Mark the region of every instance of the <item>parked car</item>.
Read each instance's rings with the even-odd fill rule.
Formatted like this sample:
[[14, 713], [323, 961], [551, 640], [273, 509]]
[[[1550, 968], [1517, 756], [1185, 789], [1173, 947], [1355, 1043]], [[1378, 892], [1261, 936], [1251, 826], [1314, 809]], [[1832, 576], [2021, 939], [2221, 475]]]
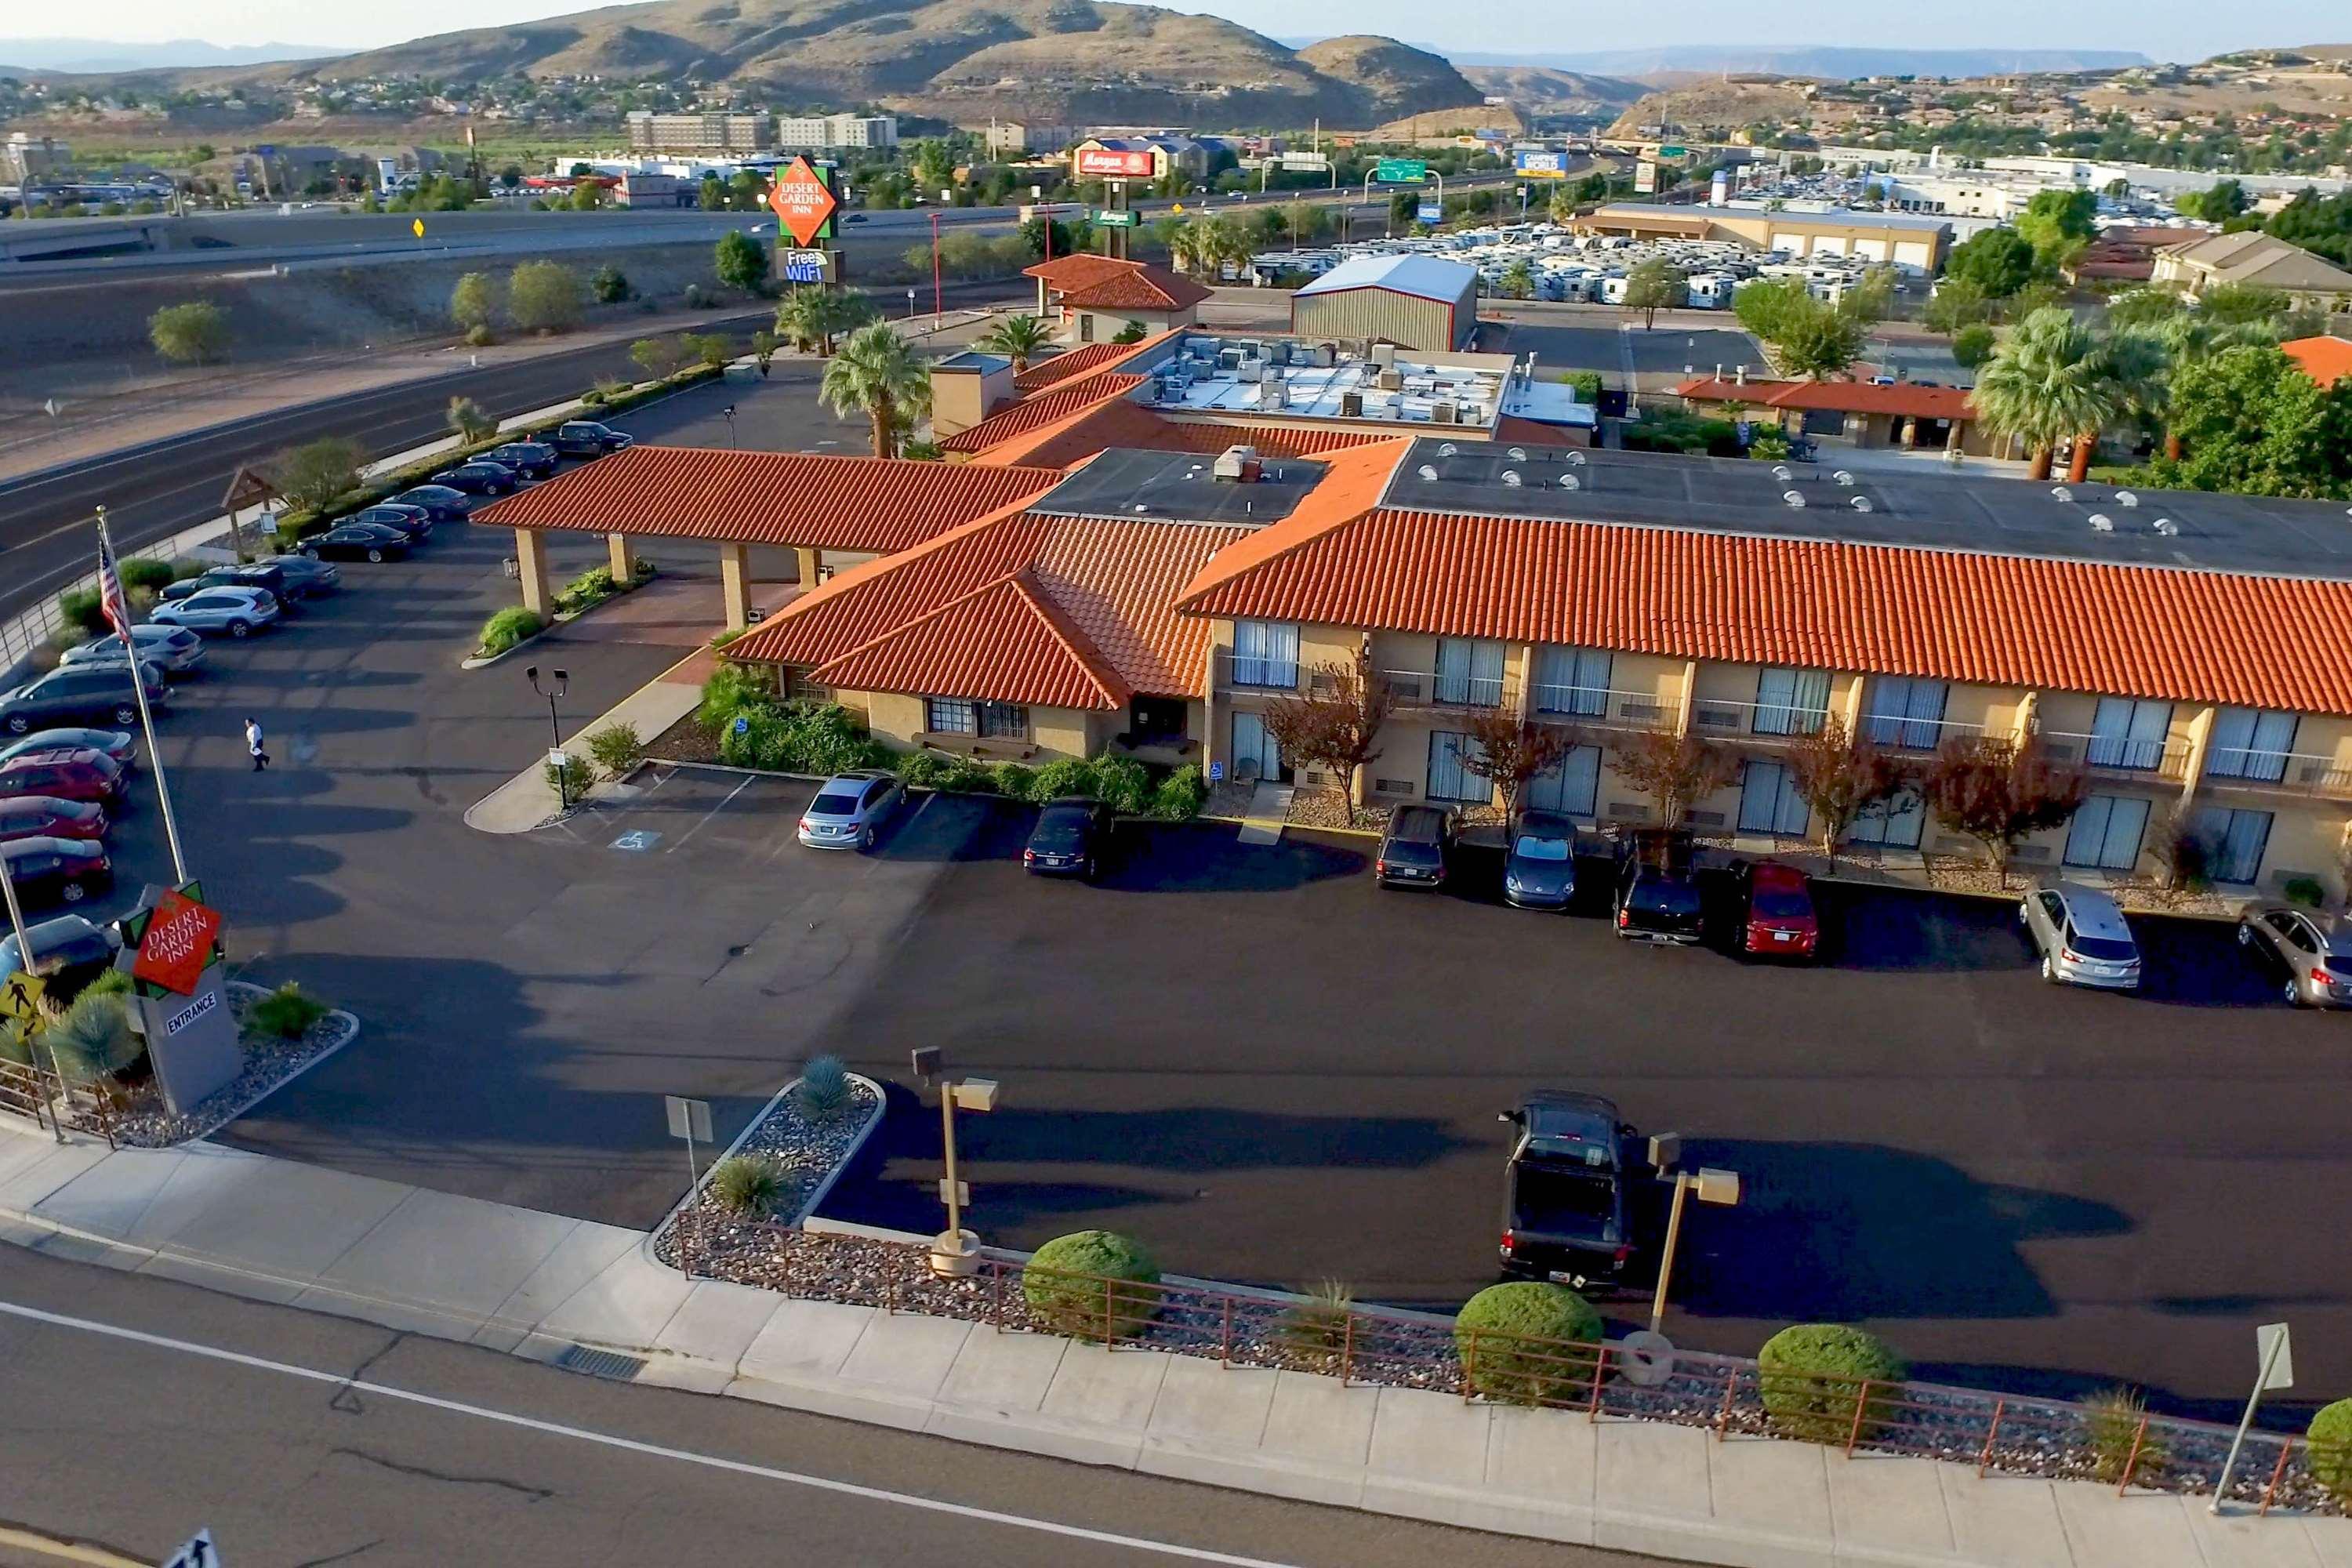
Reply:
[[517, 482], [514, 471], [500, 464], [475, 458], [432, 475], [431, 483], [478, 495], [501, 495], [512, 489]]
[[0, 859], [4, 859], [21, 901], [29, 905], [75, 904], [112, 886], [111, 862], [101, 846], [88, 841], [48, 837], [33, 837], [0, 843]]
[[288, 586], [282, 570], [271, 561], [214, 567], [194, 576], [177, 580], [163, 586], [159, 596], [164, 602], [175, 602], [209, 589], [224, 587], [257, 587], [282, 598]]
[[2047, 981], [2110, 989], [2136, 989], [2140, 984], [2143, 963], [2131, 931], [2116, 902], [2104, 891], [2083, 885], [2061, 881], [2029, 893], [2021, 903], [2018, 916], [2041, 955], [2042, 976]]
[[0, 763], [32, 752], [54, 750], [94, 750], [107, 756], [128, 775], [135, 763], [137, 745], [135, 737], [129, 732], [84, 728], [57, 728], [37, 731], [0, 744]]
[[412, 488], [388, 498], [386, 503], [416, 507], [424, 510], [436, 521], [459, 521], [467, 516], [470, 500], [467, 493], [452, 487], [436, 484], [428, 484]]
[[0, 797], [34, 796], [96, 803], [110, 803], [121, 798], [126, 788], [121, 766], [96, 750], [54, 750], [22, 753], [0, 764]]
[[2290, 1005], [2336, 1007], [2352, 1005], [2352, 921], [2294, 904], [2249, 906], [2240, 916], [2236, 933], [2241, 944], [2284, 973], [2283, 997]]
[[207, 590], [181, 600], [156, 605], [151, 613], [156, 623], [241, 638], [275, 623], [282, 614], [277, 596], [261, 588], [224, 588]]
[[1575, 851], [1578, 832], [1571, 818], [1549, 813], [1533, 812], [1523, 815], [1512, 837], [1505, 865], [1504, 895], [1507, 902], [1520, 908], [1563, 911], [1569, 908], [1575, 892]]
[[[93, 720], [128, 727], [139, 722], [139, 711], [129, 665], [62, 667], [0, 697], [0, 727], [18, 736], [55, 723]], [[169, 692], [161, 670], [151, 663], [141, 666], [148, 702], [158, 706], [167, 702]]]
[[1684, 829], [1634, 829], [1620, 838], [1614, 921], [1615, 933], [1622, 938], [1694, 945], [1705, 937], [1704, 902], [1693, 870], [1694, 847], [1690, 835]]
[[272, 557], [270, 563], [279, 569], [286, 583], [280, 600], [305, 601], [340, 590], [341, 579], [339, 569], [297, 552]]
[[551, 475], [556, 469], [561, 455], [555, 447], [546, 442], [526, 440], [504, 444], [482, 455], [484, 459], [498, 463], [511, 469], [523, 478], [537, 479]]
[[823, 785], [797, 822], [797, 842], [809, 847], [873, 849], [880, 826], [905, 802], [904, 789], [894, 774], [877, 770], [860, 770], [835, 776]]
[[1437, 887], [1444, 882], [1454, 834], [1454, 816], [1442, 808], [1426, 805], [1405, 805], [1394, 809], [1376, 858], [1374, 869], [1377, 884], [1381, 887]]
[[1807, 878], [1797, 868], [1777, 861], [1742, 862], [1735, 868], [1741, 912], [1741, 947], [1748, 953], [1810, 959], [1817, 954], [1819, 925]]
[[[152, 622], [133, 625], [131, 633], [142, 660], [160, 667], [168, 674], [185, 674], [201, 663], [205, 654], [203, 640], [194, 630]], [[110, 631], [66, 650], [60, 655], [60, 665], [126, 665], [131, 656], [119, 635]]]
[[433, 518], [425, 509], [393, 503], [379, 503], [345, 517], [341, 521], [346, 524], [365, 524], [393, 528], [414, 542], [423, 542], [431, 536], [434, 525]]
[[97, 840], [103, 837], [110, 825], [103, 806], [94, 802], [69, 800], [48, 795], [29, 795], [0, 797], [0, 841], [38, 837]]
[[1045, 804], [1024, 849], [1024, 869], [1035, 874], [1075, 876], [1090, 882], [1097, 876], [1113, 820], [1108, 806], [1084, 797], [1060, 797]]
[[1507, 1273], [1557, 1281], [1577, 1289], [1615, 1282], [1624, 1275], [1634, 1253], [1627, 1152], [1630, 1141], [1639, 1136], [1609, 1100], [1585, 1093], [1548, 1089], [1534, 1092], [1517, 1108], [1497, 1117], [1517, 1129], [1507, 1160], [1504, 1222], [1499, 1247], [1500, 1264]]
[[399, 531], [372, 524], [343, 524], [301, 540], [299, 552], [312, 560], [330, 558], [360, 559], [373, 563], [406, 557], [411, 549], [410, 540]]
[[79, 914], [65, 914], [27, 925], [26, 933], [33, 956], [29, 965], [25, 962], [15, 932], [0, 936], [0, 976], [26, 970], [47, 980], [70, 970], [84, 970], [92, 980], [101, 969], [111, 965], [121, 946], [121, 935], [110, 925], [100, 925]]
[[544, 444], [553, 447], [560, 454], [569, 457], [598, 457], [634, 445], [635, 437], [593, 421], [569, 421], [561, 425], [544, 438]]

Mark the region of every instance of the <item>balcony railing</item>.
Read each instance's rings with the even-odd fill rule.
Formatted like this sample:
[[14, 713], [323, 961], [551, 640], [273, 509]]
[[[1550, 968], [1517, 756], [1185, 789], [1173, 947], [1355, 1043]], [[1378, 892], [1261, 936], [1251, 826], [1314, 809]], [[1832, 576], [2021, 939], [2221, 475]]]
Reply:
[[1827, 722], [1828, 710], [1788, 703], [1762, 703], [1727, 700], [1704, 699], [1694, 701], [1692, 714], [1693, 731], [1712, 736], [1756, 736], [1769, 741], [1790, 739], [1818, 733]]
[[2186, 778], [2189, 748], [2160, 740], [2142, 740], [2074, 732], [2044, 731], [2040, 734], [2042, 745], [2053, 761], [2079, 763], [2091, 772], [2117, 776], [2179, 781]]
[[1482, 710], [1503, 708], [1513, 690], [1504, 677], [1482, 677], [1458, 673], [1383, 669], [1377, 673], [1395, 702], [1402, 706]]
[[1678, 721], [1678, 705], [1653, 691], [1632, 691], [1539, 683], [1531, 689], [1528, 718], [1535, 721], [1567, 724], [1600, 731], [1672, 731]]
[[2352, 771], [2330, 756], [2233, 748], [2213, 748], [2206, 753], [2201, 783], [2212, 788], [2273, 793], [2319, 798], [2352, 799]]
[[1948, 741], [1979, 739], [1987, 733], [1985, 725], [1977, 722], [1937, 719], [1934, 720], [1864, 714], [1860, 722], [1860, 735], [1878, 746], [1900, 750], [1928, 752], [1938, 750]]
[[1295, 692], [1300, 689], [1306, 668], [1297, 658], [1242, 654], [1220, 650], [1216, 659], [1216, 670], [1220, 685], [1229, 689]]

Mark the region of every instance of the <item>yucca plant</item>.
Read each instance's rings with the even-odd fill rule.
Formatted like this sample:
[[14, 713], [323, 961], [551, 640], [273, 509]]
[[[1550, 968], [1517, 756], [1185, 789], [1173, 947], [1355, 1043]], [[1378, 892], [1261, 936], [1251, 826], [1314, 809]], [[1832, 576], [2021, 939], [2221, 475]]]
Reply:
[[852, 1098], [852, 1086], [846, 1068], [837, 1056], [821, 1055], [810, 1059], [804, 1067], [793, 1094], [795, 1108], [810, 1121], [826, 1121], [846, 1110]]
[[754, 1218], [768, 1214], [782, 1195], [786, 1183], [783, 1169], [771, 1158], [755, 1156], [733, 1156], [721, 1161], [710, 1173], [707, 1191], [713, 1200], [732, 1214]]
[[1276, 1338], [1297, 1353], [1303, 1364], [1314, 1370], [1328, 1370], [1337, 1366], [1349, 1340], [1349, 1322], [1353, 1304], [1352, 1288], [1339, 1281], [1326, 1279], [1305, 1292], [1307, 1300], [1284, 1310], [1275, 1324]]
[[54, 1056], [58, 1070], [71, 1081], [88, 1084], [107, 1079], [137, 1062], [144, 1051], [143, 1042], [131, 1029], [125, 998], [116, 992], [84, 993], [41, 1032], [46, 1054]]

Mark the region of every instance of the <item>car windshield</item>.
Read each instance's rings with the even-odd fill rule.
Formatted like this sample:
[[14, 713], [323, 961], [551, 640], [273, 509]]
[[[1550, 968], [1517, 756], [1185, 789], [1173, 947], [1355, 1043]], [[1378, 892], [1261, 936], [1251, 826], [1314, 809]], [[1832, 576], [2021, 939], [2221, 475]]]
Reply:
[[858, 798], [855, 794], [825, 793], [818, 795], [813, 802], [809, 809], [810, 816], [837, 816], [853, 815], [858, 808]]
[[1570, 859], [1570, 847], [1565, 840], [1523, 836], [1515, 844], [1513, 853], [1520, 858], [1537, 861], [1561, 862]]
[[2136, 946], [2130, 941], [2084, 935], [2078, 931], [2071, 933], [2067, 944], [2084, 958], [2112, 962], [2129, 961], [2137, 958]]
[[1801, 893], [1785, 889], [1762, 889], [1756, 892], [1753, 902], [1753, 911], [1757, 917], [1777, 919], [1800, 919], [1811, 916], [1812, 910], [1809, 899]]
[[1442, 855], [1436, 845], [1404, 839], [1391, 839], [1382, 850], [1383, 858], [1391, 862], [1419, 866], [1433, 866], [1439, 863]]

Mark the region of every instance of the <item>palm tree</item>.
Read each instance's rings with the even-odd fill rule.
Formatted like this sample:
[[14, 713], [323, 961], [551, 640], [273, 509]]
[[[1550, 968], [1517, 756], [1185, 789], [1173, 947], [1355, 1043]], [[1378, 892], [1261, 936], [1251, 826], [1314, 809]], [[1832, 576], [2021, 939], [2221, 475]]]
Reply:
[[820, 288], [803, 287], [792, 289], [778, 304], [775, 320], [775, 331], [797, 350], [803, 351], [815, 345], [824, 334], [823, 320], [825, 291]]
[[820, 399], [840, 417], [865, 416], [871, 425], [874, 456], [886, 458], [894, 455], [899, 438], [930, 406], [929, 368], [887, 324], [877, 321], [855, 331], [826, 366], [820, 385]]
[[2078, 438], [2087, 430], [2093, 436], [2121, 411], [2122, 401], [2110, 376], [2109, 341], [2062, 307], [2048, 307], [2029, 313], [1979, 374], [1971, 398], [1988, 429], [2025, 440], [2032, 454], [2031, 479], [2048, 479], [2058, 442], [2077, 437], [2075, 467], [2086, 469], [2091, 442]]
[[1214, 249], [1213, 231], [1208, 217], [1196, 217], [1170, 234], [1167, 240], [1171, 258], [1182, 270], [1190, 274], [1212, 264], [1210, 258]]
[[1005, 354], [1010, 358], [1016, 377], [1027, 370], [1034, 354], [1051, 341], [1052, 330], [1046, 321], [1032, 314], [1017, 313], [1004, 318], [979, 340], [977, 346], [989, 352]]
[[447, 418], [450, 425], [465, 443], [471, 444], [484, 439], [497, 430], [497, 422], [489, 417], [472, 398], [457, 396], [450, 399], [447, 409]]

